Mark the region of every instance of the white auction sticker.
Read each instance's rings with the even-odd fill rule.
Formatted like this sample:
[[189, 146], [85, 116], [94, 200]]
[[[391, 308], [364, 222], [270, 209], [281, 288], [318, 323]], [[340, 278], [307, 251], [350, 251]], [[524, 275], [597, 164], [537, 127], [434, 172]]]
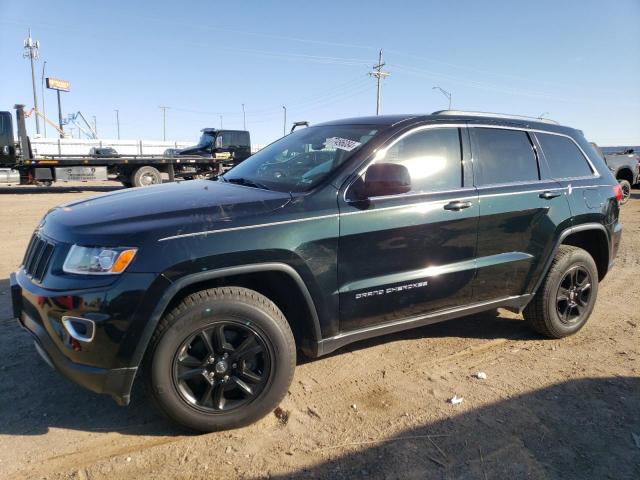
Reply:
[[350, 151], [356, 148], [362, 144], [356, 141], [339, 137], [331, 137], [327, 139], [325, 145], [328, 148], [335, 148], [343, 150]]

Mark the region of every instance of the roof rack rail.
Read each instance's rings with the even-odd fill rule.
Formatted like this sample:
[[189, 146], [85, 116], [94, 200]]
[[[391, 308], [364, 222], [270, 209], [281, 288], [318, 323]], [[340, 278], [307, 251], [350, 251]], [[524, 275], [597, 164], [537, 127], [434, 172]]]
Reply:
[[491, 117], [507, 119], [531, 120], [539, 122], [558, 125], [560, 123], [551, 119], [518, 115], [494, 113], [490, 112], [467, 111], [455, 110], [440, 110], [432, 113], [432, 115], [447, 115], [451, 116], [458, 115], [470, 116], [485, 117]]

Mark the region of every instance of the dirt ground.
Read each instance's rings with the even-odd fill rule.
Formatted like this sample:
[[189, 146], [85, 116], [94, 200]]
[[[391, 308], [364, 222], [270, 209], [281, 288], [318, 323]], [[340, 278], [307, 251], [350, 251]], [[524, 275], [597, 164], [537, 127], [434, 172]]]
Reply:
[[[87, 184], [51, 188], [9, 187], [0, 190], [0, 478], [120, 479], [304, 477], [313, 478], [456, 478], [467, 479], [530, 478], [584, 479], [591, 478], [640, 479], [640, 284], [637, 270], [640, 266], [640, 191], [623, 209], [623, 239], [616, 266], [602, 284], [594, 314], [581, 333], [560, 341], [545, 340], [527, 330], [519, 316], [503, 311], [482, 314], [355, 344], [319, 360], [301, 360], [281, 412], [244, 429], [196, 436], [178, 430], [155, 414], [138, 389], [129, 408], [118, 407], [111, 399], [81, 389], [51, 370], [38, 356], [29, 337], [10, 317], [9, 273], [17, 268], [34, 227], [48, 209], [63, 202], [120, 188], [116, 183], [99, 186]], [[456, 406], [446, 402], [455, 394], [465, 399]], [[480, 370], [488, 375], [483, 381], [472, 376]]]

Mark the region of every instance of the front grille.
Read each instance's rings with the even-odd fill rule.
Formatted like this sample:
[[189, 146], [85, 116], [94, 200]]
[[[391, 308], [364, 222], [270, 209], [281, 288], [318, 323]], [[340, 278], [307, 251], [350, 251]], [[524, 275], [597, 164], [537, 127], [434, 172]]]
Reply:
[[26, 252], [23, 262], [24, 270], [31, 279], [38, 282], [42, 281], [54, 252], [55, 245], [35, 233], [32, 237]]

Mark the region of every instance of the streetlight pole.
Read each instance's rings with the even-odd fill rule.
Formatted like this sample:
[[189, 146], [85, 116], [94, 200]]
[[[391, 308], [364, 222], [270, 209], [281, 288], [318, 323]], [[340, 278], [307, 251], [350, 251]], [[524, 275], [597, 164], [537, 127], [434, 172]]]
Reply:
[[242, 106], [243, 118], [243, 130], [246, 130], [246, 120], [245, 109], [245, 105], [243, 102]]
[[117, 109], [115, 109], [117, 126], [117, 139], [120, 139], [120, 131], [119, 114], [119, 110]]
[[286, 125], [287, 119], [286, 121], [287, 115], [287, 111], [286, 106], [283, 105], [282, 107], [284, 112], [283, 132], [283, 136], [287, 135], [286, 134]]
[[[34, 68], [34, 61], [38, 59], [39, 57], [38, 51], [39, 47], [39, 42], [32, 39], [30, 28], [29, 30], [28, 38], [24, 40], [24, 48], [23, 57], [30, 59], [34, 105], [35, 110], [38, 111], [38, 105], [36, 87]], [[37, 114], [35, 116], [34, 114], [36, 126], [36, 132], [39, 136], [40, 132], [39, 118]]]
[[44, 61], [43, 63], [41, 81], [41, 87], [42, 107], [44, 135], [45, 139], [47, 136], [47, 126], [46, 128], [47, 123], [46, 119], [45, 102], [44, 90], [45, 82], [45, 69], [47, 62], [48, 61]]
[[171, 107], [163, 106], [159, 106], [159, 108], [163, 110], [163, 141], [166, 141], [166, 110]]
[[220, 127], [222, 130], [223, 126], [223, 115], [219, 115], [220, 117]]
[[434, 86], [433, 88], [432, 86], [432, 90], [439, 90], [448, 100], [448, 110], [451, 110], [451, 100], [452, 96], [451, 93], [445, 90], [438, 86]]

